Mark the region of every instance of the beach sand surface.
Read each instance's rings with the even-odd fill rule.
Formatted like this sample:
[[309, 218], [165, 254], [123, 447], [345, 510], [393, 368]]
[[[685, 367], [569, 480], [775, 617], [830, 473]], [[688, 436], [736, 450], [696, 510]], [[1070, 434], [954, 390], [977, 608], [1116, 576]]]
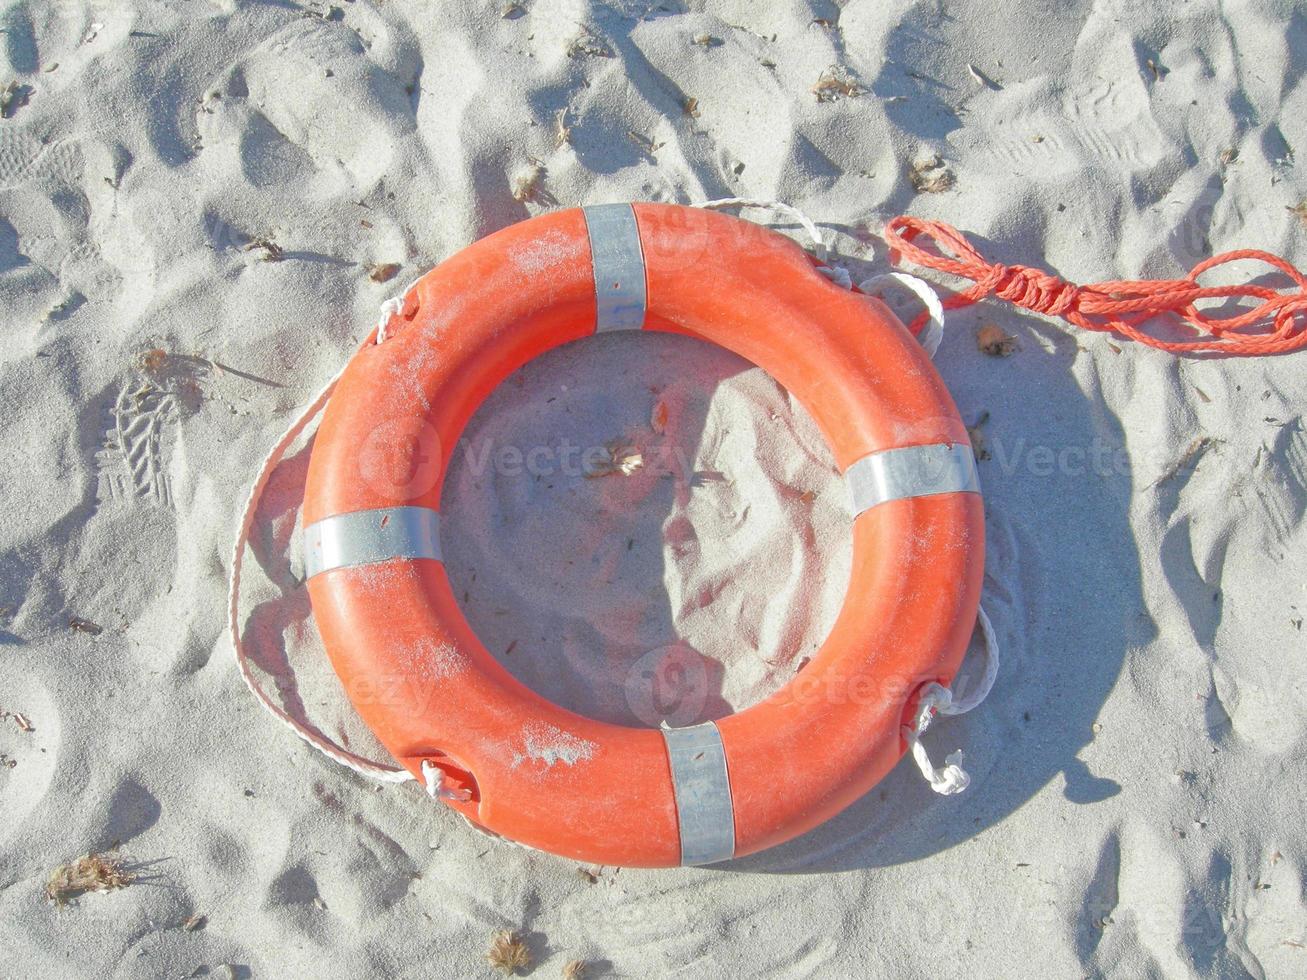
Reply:
[[[495, 930], [518, 930], [543, 977], [580, 958], [609, 977], [1300, 977], [1306, 975], [1307, 613], [1307, 354], [1248, 360], [1176, 357], [989, 302], [953, 315], [935, 363], [983, 445], [987, 546], [985, 600], [1006, 658], [988, 702], [926, 734], [936, 759], [962, 747], [972, 786], [958, 797], [935, 796], [910, 762], [822, 828], [775, 850], [709, 869], [587, 868], [480, 834], [413, 785], [379, 787], [317, 755], [264, 713], [240, 681], [225, 628], [225, 591], [237, 514], [262, 457], [298, 410], [346, 361], [400, 287], [477, 238], [537, 213], [594, 202], [744, 197], [788, 201], [816, 219], [856, 281], [889, 268], [879, 229], [904, 211], [956, 223], [994, 260], [1048, 267], [1073, 280], [1178, 276], [1214, 250], [1256, 246], [1307, 264], [1307, 14], [1292, 2], [1035, 3], [496, 3], [17, 0], [0, 11], [0, 319], [0, 975], [7, 977], [479, 977]], [[512, 376], [474, 416], [449, 470], [442, 547], [468, 621], [513, 674], [567, 708], [624, 723], [657, 724], [639, 683], [650, 651], [677, 648], [703, 673], [691, 716], [721, 717], [777, 690], [821, 643], [846, 596], [850, 522], [840, 479], [814, 422], [766, 373], [729, 353], [683, 338], [619, 334], [560, 348]], [[299, 517], [310, 445], [298, 444], [273, 476], [250, 545], [242, 619], [259, 675], [278, 703], [356, 751], [379, 753], [326, 662], [302, 582]], [[496, 453], [567, 445], [641, 449], [635, 473], [594, 478], [564, 465], [513, 471]], [[135, 882], [58, 907], [43, 894], [54, 867], [105, 850], [125, 861]], [[1016, 339], [1011, 357], [985, 357], [974, 334], [991, 323]], [[749, 213], [800, 239], [792, 220]]]

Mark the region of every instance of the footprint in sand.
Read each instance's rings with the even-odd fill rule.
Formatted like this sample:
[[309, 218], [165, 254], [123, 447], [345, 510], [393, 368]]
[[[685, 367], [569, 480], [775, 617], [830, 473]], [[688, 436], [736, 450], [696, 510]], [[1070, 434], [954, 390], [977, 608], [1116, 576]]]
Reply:
[[97, 503], [118, 502], [143, 502], [171, 507], [172, 501], [165, 459], [170, 447], [176, 415], [175, 400], [170, 393], [149, 387], [143, 382], [127, 384], [118, 393], [109, 409], [103, 448], [96, 455], [97, 485]]
[[140, 354], [137, 368], [124, 380], [105, 411], [102, 445], [95, 455], [97, 479], [97, 504], [124, 503], [173, 507], [171, 462], [176, 450], [176, 428], [181, 419], [197, 411], [202, 401], [202, 384], [213, 368], [205, 359], [166, 353], [163, 349], [152, 349]]
[[24, 130], [0, 130], [0, 190], [19, 190], [29, 199], [26, 210], [12, 218], [19, 251], [28, 261], [47, 270], [58, 281], [58, 297], [44, 312], [55, 317], [65, 315], [86, 299], [113, 302], [146, 303], [150, 294], [142, 277], [152, 275], [158, 262], [157, 250], [144, 246], [139, 236], [130, 234], [131, 214], [124, 214], [118, 203], [118, 180], [127, 163], [122, 147], [92, 138], [43, 140]]
[[[315, 179], [319, 191], [359, 193], [374, 185], [390, 168], [396, 144], [415, 128], [411, 101], [417, 56], [392, 53], [387, 27], [377, 21], [377, 35], [366, 39], [344, 22], [309, 18], [292, 22], [272, 35], [210, 87], [197, 109], [196, 124], [206, 153], [226, 161], [256, 187]], [[393, 70], [377, 63], [374, 53], [394, 62]]]
[[2, 129], [0, 133], [0, 190], [15, 189], [41, 175], [70, 175], [80, 169], [76, 140], [43, 140], [26, 129]]

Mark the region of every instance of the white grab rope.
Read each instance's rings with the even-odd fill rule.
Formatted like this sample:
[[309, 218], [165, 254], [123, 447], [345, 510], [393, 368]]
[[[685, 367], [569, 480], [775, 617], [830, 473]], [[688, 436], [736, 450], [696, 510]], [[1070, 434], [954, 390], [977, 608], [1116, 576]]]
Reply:
[[[893, 283], [902, 286], [915, 294], [928, 309], [928, 322], [917, 339], [929, 356], [934, 357], [943, 338], [945, 323], [944, 308], [935, 289], [920, 278], [898, 271], [891, 271], [862, 281], [857, 285], [860, 292], [874, 295]], [[830, 246], [814, 221], [799, 209], [782, 202], [742, 198], [725, 198], [692, 205], [710, 210], [733, 207], [766, 209], [790, 216], [803, 227], [823, 263], [817, 271], [844, 289], [853, 289], [852, 277], [847, 269], [829, 262]]]
[[732, 207], [767, 209], [787, 215], [799, 223], [807, 233], [820, 258], [824, 261], [829, 251], [829, 246], [815, 222], [799, 209], [782, 202], [742, 198], [727, 198], [697, 203], [692, 206], [708, 209], [722, 209]]
[[[977, 610], [977, 620], [983, 637], [984, 669], [979, 682], [964, 698], [955, 699], [953, 690], [933, 682], [927, 685], [920, 695], [912, 726], [902, 730], [919, 770], [934, 791], [944, 796], [963, 792], [970, 784], [970, 776], [961, 765], [964, 754], [960, 748], [946, 756], [943, 768], [934, 765], [921, 739], [936, 714], [955, 715], [967, 713], [981, 704], [992, 690], [1000, 665], [1000, 651], [992, 624], [981, 604]], [[896, 270], [861, 281], [858, 286], [860, 291], [873, 295], [892, 283], [908, 288], [925, 304], [929, 320], [917, 339], [928, 355], [933, 358], [943, 338], [945, 323], [943, 306], [934, 288], [919, 278]]]
[[949, 689], [933, 682], [925, 688], [919, 700], [913, 726], [904, 728], [904, 737], [909, 743], [914, 760], [926, 780], [934, 791], [942, 795], [952, 795], [962, 792], [969, 786], [970, 776], [962, 767], [963, 751], [959, 749], [947, 755], [943, 769], [935, 767], [920, 738], [937, 712], [946, 713], [951, 706], [951, 693]]
[[421, 276], [408, 284], [399, 294], [384, 302], [379, 309], [379, 318], [374, 330], [375, 338], [375, 343], [379, 345], [388, 339], [391, 320], [403, 312], [407, 297], [421, 280]]
[[451, 801], [467, 802], [471, 797], [470, 791], [465, 789], [459, 790], [444, 788], [445, 774], [441, 768], [424, 759], [421, 763], [421, 769], [425, 790], [430, 798]]
[[870, 295], [875, 295], [885, 286], [895, 283], [907, 288], [917, 296], [927, 308], [929, 319], [917, 339], [928, 355], [933, 358], [943, 338], [945, 322], [944, 309], [936, 291], [922, 279], [903, 272], [892, 271], [862, 281], [858, 286], [859, 290]]
[[932, 789], [942, 795], [953, 795], [967, 789], [971, 777], [962, 767], [963, 751], [958, 749], [948, 755], [942, 768], [934, 765], [921, 739], [936, 714], [955, 715], [967, 713], [981, 704], [989, 694], [997, 677], [1000, 661], [1000, 652], [990, 619], [981, 605], [978, 609], [977, 619], [982, 633], [985, 664], [980, 681], [966, 697], [954, 701], [953, 692], [948, 688], [933, 682], [925, 686], [918, 703], [912, 726], [903, 728], [903, 736], [909, 744], [915, 762]]
[[968, 713], [983, 703], [993, 688], [1000, 665], [1000, 651], [992, 624], [982, 605], [978, 606], [977, 619], [982, 634], [985, 663], [981, 678], [972, 691], [961, 699], [951, 693], [951, 705], [941, 709], [944, 714], [955, 715]]
[[829, 264], [817, 266], [817, 271], [830, 280], [838, 287], [851, 291], [853, 287], [852, 277], [848, 270], [842, 266]]
[[387, 783], [405, 782], [415, 778], [407, 770], [383, 765], [366, 759], [336, 744], [297, 720], [270, 699], [253, 676], [241, 635], [239, 609], [240, 587], [244, 554], [252, 529], [259, 501], [274, 469], [281, 461], [288, 448], [323, 407], [346, 368], [342, 367], [298, 416], [265, 457], [243, 507], [232, 557], [228, 585], [228, 627], [237, 664], [244, 682], [262, 706], [301, 739], [334, 761], [368, 778]]
[[799, 209], [782, 202], [740, 198], [727, 198], [695, 204], [691, 206], [715, 210], [733, 207], [766, 209], [790, 216], [804, 228], [822, 264], [816, 267], [816, 271], [847, 291], [853, 288], [852, 277], [848, 270], [829, 261], [831, 249], [815, 222]]

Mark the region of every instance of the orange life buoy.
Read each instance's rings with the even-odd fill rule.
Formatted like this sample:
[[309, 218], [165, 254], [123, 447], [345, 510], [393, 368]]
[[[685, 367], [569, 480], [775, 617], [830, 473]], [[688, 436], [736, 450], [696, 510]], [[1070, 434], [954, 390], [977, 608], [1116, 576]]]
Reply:
[[[881, 302], [831, 284], [802, 249], [779, 234], [726, 215], [674, 205], [621, 203], [555, 212], [503, 229], [448, 259], [417, 282], [346, 368], [327, 406], [312, 452], [303, 513], [311, 605], [332, 663], [363, 720], [401, 764], [475, 824], [533, 847], [594, 863], [643, 867], [709, 863], [775, 846], [818, 825], [864, 794], [896, 764], [907, 747], [902, 733], [924, 685], [952, 681], [976, 621], [983, 564], [983, 514], [967, 432], [940, 377], [916, 341]], [[545, 700], [514, 679], [479, 642], [460, 611], [439, 558], [439, 509], [447, 452], [480, 402], [511, 371], [548, 349], [602, 330], [641, 329], [685, 333], [727, 347], [769, 371], [813, 414], [849, 484], [855, 521], [852, 569], [845, 605], [822, 648], [788, 685], [760, 703], [714, 722], [678, 729], [632, 729], [582, 717]]]

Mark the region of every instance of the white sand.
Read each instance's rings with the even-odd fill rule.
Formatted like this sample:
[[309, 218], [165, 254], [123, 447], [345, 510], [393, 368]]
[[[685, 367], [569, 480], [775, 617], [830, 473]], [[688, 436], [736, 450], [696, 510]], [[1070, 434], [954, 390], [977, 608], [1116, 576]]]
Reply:
[[[1, 358], [0, 707], [31, 720], [0, 719], [0, 892], [0, 974], [9, 977], [255, 976], [478, 976], [492, 929], [522, 929], [545, 977], [580, 956], [619, 976], [1302, 976], [1307, 973], [1304, 666], [1307, 355], [1247, 362], [1173, 358], [990, 305], [955, 316], [937, 361], [968, 422], [987, 414], [988, 604], [1008, 657], [989, 703], [930, 732], [936, 753], [964, 745], [974, 782], [963, 797], [935, 798], [907, 763], [851, 810], [803, 840], [720, 870], [602, 871], [588, 884], [571, 864], [481, 836], [412, 787], [378, 789], [316, 756], [262, 713], [240, 683], [223, 630], [224, 583], [235, 512], [259, 459], [299, 404], [342, 363], [394, 289], [482, 234], [551, 207], [623, 199], [691, 200], [738, 194], [789, 200], [828, 225], [855, 276], [885, 267], [872, 233], [900, 210], [941, 217], [974, 232], [994, 259], [1046, 264], [1075, 279], [1178, 274], [1211, 249], [1260, 245], [1307, 264], [1304, 228], [1288, 210], [1307, 195], [1293, 152], [1307, 147], [1307, 19], [1289, 3], [1047, 4], [717, 3], [708, 11], [539, 0], [511, 19], [452, 3], [231, 4], [55, 1], [5, 7], [1, 82], [22, 86], [0, 126], [0, 285], [8, 342]], [[680, 470], [545, 485], [456, 465], [447, 502], [449, 568], [477, 630], [518, 676], [572, 708], [630, 721], [626, 679], [647, 651], [680, 641], [705, 656], [704, 714], [745, 706], [783, 681], [831, 624], [848, 572], [847, 526], [830, 462], [811, 423], [765, 375], [729, 355], [668, 338], [614, 337], [555, 352], [496, 394], [469, 427], [471, 446], [652, 439], [651, 412], [668, 398], [667, 444], [685, 450]], [[282, 467], [260, 514], [247, 628], [288, 707], [367, 749], [314, 635], [293, 540], [307, 453]], [[62, 861], [118, 843], [142, 878], [59, 911], [41, 898], [47, 874]], [[978, 354], [971, 334], [989, 320], [1017, 335], [1021, 350], [1002, 362]], [[907, 167], [938, 152], [956, 188], [917, 196]], [[809, 89], [836, 65], [868, 93], [821, 104]], [[545, 167], [539, 202], [517, 203], [509, 190], [534, 157]], [[388, 285], [369, 281], [369, 264], [402, 264]], [[284, 251], [279, 263], [244, 245], [266, 237]], [[554, 145], [563, 108], [571, 143]]]

